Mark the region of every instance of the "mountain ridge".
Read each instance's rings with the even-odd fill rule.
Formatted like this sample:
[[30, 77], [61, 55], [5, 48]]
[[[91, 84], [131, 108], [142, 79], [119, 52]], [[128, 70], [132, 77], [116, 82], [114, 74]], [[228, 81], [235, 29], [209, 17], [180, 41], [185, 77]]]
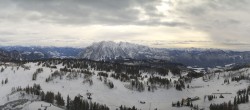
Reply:
[[0, 49], [4, 50], [5, 51], [17, 51], [20, 55], [19, 54], [20, 58], [18, 59], [27, 60], [45, 59], [52, 58], [75, 58], [78, 54], [79, 52], [83, 50], [84, 49], [79, 48], [65, 47], [51, 47], [33, 46], [30, 47], [26, 46], [2, 46]]
[[101, 41], [103, 42], [95, 43], [94, 43], [88, 47], [86, 47], [84, 51], [79, 54], [79, 58], [84, 58], [94, 60], [109, 60], [123, 58], [141, 59], [156, 58], [153, 54], [157, 51], [153, 48], [137, 44], [134, 44], [126, 42], [121, 42], [117, 43], [110, 41]]
[[108, 61], [106, 60], [127, 59], [125, 58], [134, 59], [153, 59], [168, 60], [172, 62], [175, 62], [184, 64], [190, 66], [196, 66], [209, 67], [220, 66], [233, 63], [245, 63], [249, 61], [250, 61], [250, 53], [249, 51], [241, 52], [228, 50], [214, 49], [199, 49], [195, 48], [183, 49], [177, 49], [157, 48], [153, 48], [146, 46], [131, 43], [125, 42], [118, 42], [118, 43], [110, 41], [103, 41], [101, 42], [93, 43], [93, 44], [85, 48], [85, 50], [80, 53], [78, 57], [93, 60], [99, 61], [101, 60]]
[[159, 48], [152, 48], [147, 46], [125, 42], [101, 41], [103, 42], [96, 42], [89, 46], [85, 48], [61, 47], [48, 47], [34, 46], [30, 47], [20, 46], [10, 46], [0, 47], [0, 60], [35, 60], [39, 59], [62, 58], [88, 59], [98, 61], [127, 60], [125, 59], [134, 60], [149, 60], [153, 59], [160, 60], [166, 60], [170, 62], [180, 63], [187, 66], [208, 67], [223, 66], [229, 64], [235, 64], [246, 63], [250, 62], [250, 52], [248, 51], [241, 52], [241, 51], [226, 50], [216, 49], [207, 49], [193, 48], [181, 49]]

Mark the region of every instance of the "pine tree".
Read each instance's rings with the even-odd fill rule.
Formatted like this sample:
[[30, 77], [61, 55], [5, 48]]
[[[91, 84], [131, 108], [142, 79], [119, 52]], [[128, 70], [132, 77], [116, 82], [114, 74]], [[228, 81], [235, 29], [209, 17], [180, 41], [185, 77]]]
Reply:
[[246, 96], [244, 95], [242, 95], [242, 103], [246, 103]]
[[177, 105], [177, 107], [180, 107], [180, 102], [178, 100]]
[[240, 103], [244, 103], [244, 99], [245, 100], [243, 96], [241, 94], [240, 99]]
[[190, 101], [188, 99], [187, 104], [187, 106], [190, 106]]
[[45, 101], [45, 93], [42, 91], [40, 95], [42, 96], [40, 96], [42, 101]]
[[234, 105], [237, 105], [237, 100], [235, 95], [234, 100]]
[[67, 98], [66, 109], [69, 110], [70, 110], [70, 99], [68, 94]]
[[233, 108], [233, 106], [230, 100], [228, 103], [228, 110], [232, 110]]
[[240, 104], [240, 96], [238, 96], [237, 100], [237, 104]]
[[9, 83], [8, 82], [8, 78], [5, 79], [5, 84]]
[[4, 70], [3, 66], [1, 69], [1, 72], [5, 71]]
[[60, 106], [64, 106], [65, 104], [65, 103], [60, 93], [58, 92], [59, 93], [55, 96], [56, 104]]
[[234, 110], [239, 110], [238, 105], [235, 105], [234, 108]]
[[132, 110], [137, 110], [134, 105], [132, 108]]
[[53, 105], [54, 99], [54, 93], [52, 92], [47, 92], [45, 96], [45, 102], [52, 103]]
[[211, 103], [209, 107], [211, 109], [209, 110], [214, 110], [214, 107]]
[[124, 110], [122, 105], [118, 108], [120, 108], [120, 110]]
[[247, 93], [246, 96], [246, 102], [249, 102], [249, 97]]

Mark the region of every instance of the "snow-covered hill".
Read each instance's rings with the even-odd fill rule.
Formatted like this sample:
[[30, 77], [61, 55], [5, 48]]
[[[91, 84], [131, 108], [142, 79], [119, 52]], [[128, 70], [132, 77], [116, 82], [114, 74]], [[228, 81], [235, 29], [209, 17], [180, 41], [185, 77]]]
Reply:
[[[225, 83], [225, 79], [235, 78], [243, 75], [249, 77], [250, 68], [244, 68], [239, 70], [224, 72], [207, 74], [206, 76], [200, 78], [194, 79], [190, 82], [185, 83], [186, 88], [181, 91], [175, 89], [174, 82], [179, 80], [179, 76], [175, 76], [169, 71], [168, 75], [164, 76], [158, 74], [151, 70], [149, 71], [142, 71], [138, 73], [139, 81], [146, 87], [148, 86], [154, 87], [146, 82], [149, 81], [149, 77], [158, 76], [162, 78], [167, 78], [172, 80], [173, 87], [169, 86], [169, 88], [164, 86], [156, 85], [158, 87], [153, 91], [148, 91], [148, 89], [140, 92], [130, 88], [131, 81], [133, 81], [132, 77], [128, 81], [124, 80], [122, 81], [111, 76], [114, 74], [120, 74], [122, 73], [117, 73], [108, 67], [111, 64], [107, 64], [105, 68], [103, 68], [111, 71], [101, 71], [97, 68], [91, 68], [91, 65], [78, 68], [67, 68], [72, 70], [68, 72], [61, 72], [58, 77], [51, 75], [57, 71], [60, 71], [66, 67], [67, 63], [49, 63], [49, 61], [44, 61], [43, 63], [39, 62], [32, 62], [21, 65], [13, 63], [6, 63], [0, 66], [2, 69], [0, 75], [0, 80], [4, 81], [8, 78], [8, 83], [0, 85], [0, 105], [8, 104], [8, 102], [11, 104], [16, 101], [21, 104], [23, 99], [28, 99], [28, 102], [17, 106], [25, 110], [31, 110], [39, 108], [40, 104], [49, 105], [48, 103], [40, 102], [38, 96], [30, 94], [23, 94], [19, 92], [14, 92], [13, 88], [18, 87], [24, 88], [36, 84], [40, 84], [43, 92], [51, 91], [55, 93], [60, 92], [66, 102], [68, 94], [72, 100], [76, 96], [80, 96], [84, 99], [88, 100], [87, 92], [92, 93], [92, 102], [96, 102], [107, 105], [112, 110], [114, 110], [122, 105], [130, 107], [134, 106], [139, 109], [144, 110], [157, 108], [157, 110], [186, 110], [191, 108], [185, 106], [180, 108], [172, 107], [172, 103], [191, 97], [199, 96], [199, 100], [193, 101], [192, 104], [197, 105], [205, 110], [209, 110], [209, 106], [213, 103], [217, 104], [227, 102], [230, 100], [233, 102], [234, 98], [237, 94], [237, 91], [244, 89], [249, 86], [249, 80], [230, 81], [230, 83]], [[221, 94], [214, 94], [215, 93], [225, 93], [223, 98], [217, 98], [211, 101], [208, 101], [204, 96], [213, 94], [217, 97]], [[35, 71], [40, 68], [44, 70], [38, 74], [36, 80], [31, 79]], [[239, 105], [240, 110], [244, 110], [249, 109], [249, 103]], [[111, 89], [105, 82], [105, 78], [107, 82], [112, 82], [115, 86]], [[109, 74], [106, 78], [98, 73], [103, 72]], [[81, 73], [80, 70], [89, 70], [92, 75], [88, 73]], [[57, 110], [61, 110], [59, 107], [51, 106]], [[184, 71], [181, 76], [187, 75]], [[47, 78], [52, 78], [48, 82]], [[52, 65], [49, 68], [47, 64]], [[71, 61], [73, 62], [80, 63], [76, 61]], [[92, 84], [87, 81], [92, 81]], [[9, 107], [8, 105], [3, 107]]]
[[[46, 78], [50, 77], [51, 74], [57, 70], [65, 67], [61, 64], [56, 65], [57, 69], [47, 67], [39, 66], [37, 61], [37, 63], [28, 63], [24, 65], [30, 69], [25, 69], [17, 65], [12, 63], [5, 65], [0, 66], [0, 68], [4, 68], [3, 72], [0, 73], [0, 80], [4, 80], [8, 77], [8, 83], [0, 85], [0, 105], [13, 101], [18, 100], [23, 98], [17, 94], [11, 94], [12, 88], [15, 87], [20, 87], [24, 88], [28, 86], [28, 85], [32, 86], [34, 84], [40, 84], [43, 91], [51, 91], [56, 93], [60, 91], [66, 101], [67, 95], [69, 95], [73, 100], [75, 96], [82, 95], [84, 99], [88, 99], [86, 95], [87, 91], [93, 93], [92, 100], [93, 102], [97, 102], [103, 104], [105, 104], [113, 110], [117, 109], [121, 105], [123, 105], [131, 107], [136, 105], [137, 108], [144, 109], [149, 108], [149, 103], [151, 106], [151, 108], [162, 108], [158, 110], [165, 109], [168, 105], [165, 102], [170, 99], [166, 98], [171, 95], [166, 94], [166, 90], [160, 89], [154, 92], [139, 92], [132, 90], [128, 89], [125, 85], [129, 85], [129, 82], [122, 82], [110, 77], [106, 80], [113, 82], [115, 86], [112, 90], [100, 80], [98, 74], [100, 71], [95, 70], [94, 68], [90, 69], [94, 74], [91, 78], [93, 81], [93, 86], [87, 83], [83, 83], [84, 79], [84, 75], [80, 76], [75, 79], [70, 79], [66, 78], [72, 73], [69, 72], [61, 78], [56, 78], [49, 82], [45, 82]], [[43, 72], [38, 75], [36, 80], [32, 80], [32, 76], [38, 68], [43, 68]], [[25, 97], [25, 99], [34, 100], [35, 96]], [[150, 101], [145, 104], [140, 104], [139, 100], [140, 101]], [[107, 72], [109, 75], [115, 72]], [[28, 110], [25, 109], [28, 105], [24, 106], [24, 110]], [[169, 91], [175, 91], [173, 88]], [[169, 76], [170, 77], [173, 75]]]

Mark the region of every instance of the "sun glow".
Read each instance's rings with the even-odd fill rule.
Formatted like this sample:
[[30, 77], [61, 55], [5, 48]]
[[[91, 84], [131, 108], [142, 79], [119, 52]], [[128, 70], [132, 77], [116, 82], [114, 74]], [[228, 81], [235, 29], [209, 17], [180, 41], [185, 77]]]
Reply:
[[170, 2], [170, 0], [162, 0], [161, 4], [157, 6], [156, 7], [159, 13], [164, 14], [165, 15], [169, 13], [169, 12], [172, 8]]

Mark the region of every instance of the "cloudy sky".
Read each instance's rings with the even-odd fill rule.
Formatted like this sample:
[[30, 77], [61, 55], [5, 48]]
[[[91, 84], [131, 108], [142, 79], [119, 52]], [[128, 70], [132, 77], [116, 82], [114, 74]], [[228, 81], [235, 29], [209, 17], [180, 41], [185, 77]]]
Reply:
[[190, 47], [205, 48], [216, 48], [240, 50], [250, 50], [250, 0], [0, 0], [0, 45], [21, 45], [25, 46], [29, 45], [44, 46], [61, 46], [86, 47], [92, 43], [105, 40], [108, 41], [124, 41], [162, 48], [186, 48]]

